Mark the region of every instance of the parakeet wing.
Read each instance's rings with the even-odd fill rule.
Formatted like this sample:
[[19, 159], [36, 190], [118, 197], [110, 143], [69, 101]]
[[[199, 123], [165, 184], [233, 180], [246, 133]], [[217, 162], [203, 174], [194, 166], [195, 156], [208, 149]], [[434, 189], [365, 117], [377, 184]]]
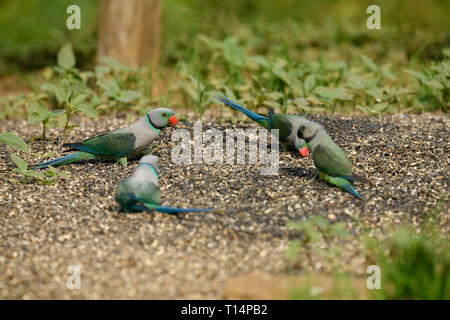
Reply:
[[136, 139], [135, 134], [128, 132], [111, 132], [102, 135], [91, 138], [81, 143], [66, 144], [71, 150], [75, 150], [82, 151], [90, 153], [97, 155], [112, 156], [123, 157], [128, 155], [134, 151], [134, 143]]
[[279, 140], [282, 141], [286, 140], [289, 135], [291, 134], [292, 130], [292, 124], [289, 118], [289, 116], [282, 114], [273, 114], [271, 117], [271, 121], [272, 129], [278, 129], [279, 131]]
[[351, 176], [352, 171], [350, 162], [345, 152], [332, 142], [333, 145], [329, 146], [325, 146], [322, 144], [320, 144], [314, 149], [313, 156], [315, 167], [331, 176]]

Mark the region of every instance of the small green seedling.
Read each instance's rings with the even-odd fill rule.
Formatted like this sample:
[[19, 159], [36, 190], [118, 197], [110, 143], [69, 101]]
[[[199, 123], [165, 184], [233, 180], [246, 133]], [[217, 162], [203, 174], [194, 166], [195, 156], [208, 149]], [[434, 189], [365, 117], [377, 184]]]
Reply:
[[5, 143], [5, 144], [17, 149], [21, 151], [28, 152], [30, 151], [28, 146], [24, 140], [16, 134], [8, 132], [2, 132], [4, 133], [0, 133], [0, 142]]
[[9, 179], [10, 182], [16, 183], [18, 182], [27, 184], [33, 182], [29, 178], [33, 178], [37, 181], [45, 184], [49, 184], [53, 182], [58, 178], [68, 179], [67, 173], [60, 171], [53, 167], [49, 167], [44, 173], [42, 172], [28, 169], [28, 163], [24, 160], [15, 154], [11, 154], [11, 158], [16, 166], [12, 171], [23, 175], [25, 179]]

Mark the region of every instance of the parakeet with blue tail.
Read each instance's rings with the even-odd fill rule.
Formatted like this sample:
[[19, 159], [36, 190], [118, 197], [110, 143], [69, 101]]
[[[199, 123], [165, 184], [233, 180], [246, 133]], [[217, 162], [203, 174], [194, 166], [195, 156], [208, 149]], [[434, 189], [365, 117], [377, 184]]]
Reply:
[[122, 210], [128, 213], [133, 213], [145, 211], [149, 212], [153, 210], [164, 213], [174, 214], [188, 212], [210, 212], [212, 209], [201, 209], [177, 208], [160, 205], [161, 201], [161, 191], [158, 182], [158, 157], [151, 155], [147, 155], [142, 157], [134, 174], [129, 178], [119, 181], [116, 193], [116, 201], [119, 203]]
[[56, 167], [78, 161], [99, 158], [114, 160], [120, 163], [123, 167], [127, 167], [127, 157], [141, 154], [147, 149], [151, 142], [158, 138], [161, 130], [169, 124], [176, 125], [177, 119], [172, 110], [165, 108], [157, 108], [150, 111], [138, 121], [125, 128], [116, 130], [91, 138], [80, 143], [69, 143], [62, 146], [70, 148], [65, 151], [75, 151], [75, 152], [57, 159], [44, 162], [31, 166], [31, 168], [40, 169], [50, 166]]
[[347, 155], [330, 137], [323, 126], [316, 122], [309, 121], [309, 123], [303, 124], [297, 129], [297, 143], [302, 145], [304, 140], [313, 158], [316, 169], [317, 168], [320, 179], [338, 187], [356, 197], [361, 198], [357, 190], [353, 187], [352, 183], [357, 177], [352, 175], [352, 165]]
[[[216, 98], [230, 107], [243, 113], [251, 119], [270, 131], [272, 129], [279, 129], [279, 140], [281, 145], [286, 149], [289, 147], [295, 147], [304, 158], [308, 155], [308, 150], [305, 143], [296, 143], [296, 133], [301, 124], [307, 123], [309, 120], [297, 115], [279, 114], [273, 113], [273, 109], [270, 109], [268, 116], [261, 115], [253, 112], [240, 105], [224, 96]], [[297, 148], [297, 145], [301, 146], [301, 150]]]

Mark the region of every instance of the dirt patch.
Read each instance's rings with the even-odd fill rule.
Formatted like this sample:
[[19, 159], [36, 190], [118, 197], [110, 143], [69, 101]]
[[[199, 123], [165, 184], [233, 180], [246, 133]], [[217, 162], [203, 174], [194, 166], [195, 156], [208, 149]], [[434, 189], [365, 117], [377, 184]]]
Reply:
[[[385, 226], [419, 223], [425, 212], [433, 209], [440, 199], [446, 198], [441, 216], [442, 231], [449, 231], [448, 223], [449, 119], [446, 114], [425, 114], [370, 117], [309, 116], [324, 125], [332, 137], [348, 154], [353, 164], [355, 173], [367, 179], [367, 184], [355, 183], [364, 200], [359, 200], [318, 180], [311, 159], [301, 159], [294, 153], [280, 153], [279, 177], [260, 176], [260, 165], [176, 165], [171, 160], [171, 129], [165, 129], [153, 152], [160, 157], [160, 181], [165, 205], [225, 208], [224, 214], [188, 214], [177, 216], [144, 213], [127, 215], [119, 212], [114, 197], [117, 182], [133, 173], [138, 161], [130, 161], [128, 168], [123, 169], [117, 163], [97, 161], [66, 166], [61, 169], [68, 173], [70, 180], [60, 180], [49, 186], [34, 184], [12, 184], [7, 179], [16, 178], [10, 159], [8, 147], [0, 144], [0, 298], [148, 298], [207, 299], [225, 297], [224, 285], [231, 277], [255, 271], [278, 275], [286, 271], [284, 254], [290, 235], [285, 222], [318, 214], [335, 221], [345, 221], [357, 237], [357, 221], [382, 233]], [[41, 132], [39, 127], [30, 126], [24, 121], [1, 121], [0, 131], [14, 131], [27, 140], [33, 152], [60, 151], [56, 138], [61, 134], [56, 130], [50, 132], [48, 142], [28, 140]], [[73, 121], [79, 125], [70, 132], [68, 141], [79, 141], [102, 131], [115, 129], [126, 125], [125, 118], [116, 119], [104, 117], [94, 120], [79, 118]], [[81, 266], [81, 290], [69, 290], [66, 286], [69, 265]], [[365, 271], [364, 259], [356, 254], [352, 246], [348, 244], [348, 265], [357, 274]], [[256, 124], [249, 122], [219, 126], [217, 122], [205, 120], [202, 128], [257, 128]], [[193, 131], [193, 121], [181, 121], [177, 127]], [[39, 160], [35, 155], [18, 153], [31, 164]]]

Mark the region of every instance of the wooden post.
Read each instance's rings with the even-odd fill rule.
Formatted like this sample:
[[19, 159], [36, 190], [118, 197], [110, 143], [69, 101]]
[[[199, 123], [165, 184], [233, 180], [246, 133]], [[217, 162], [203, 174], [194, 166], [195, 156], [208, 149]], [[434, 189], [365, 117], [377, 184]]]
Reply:
[[159, 61], [160, 41], [160, 26], [161, 4], [161, 0], [101, 0], [99, 15], [98, 48], [97, 58], [104, 56], [109, 56], [124, 64], [134, 67], [150, 64], [155, 67]]

